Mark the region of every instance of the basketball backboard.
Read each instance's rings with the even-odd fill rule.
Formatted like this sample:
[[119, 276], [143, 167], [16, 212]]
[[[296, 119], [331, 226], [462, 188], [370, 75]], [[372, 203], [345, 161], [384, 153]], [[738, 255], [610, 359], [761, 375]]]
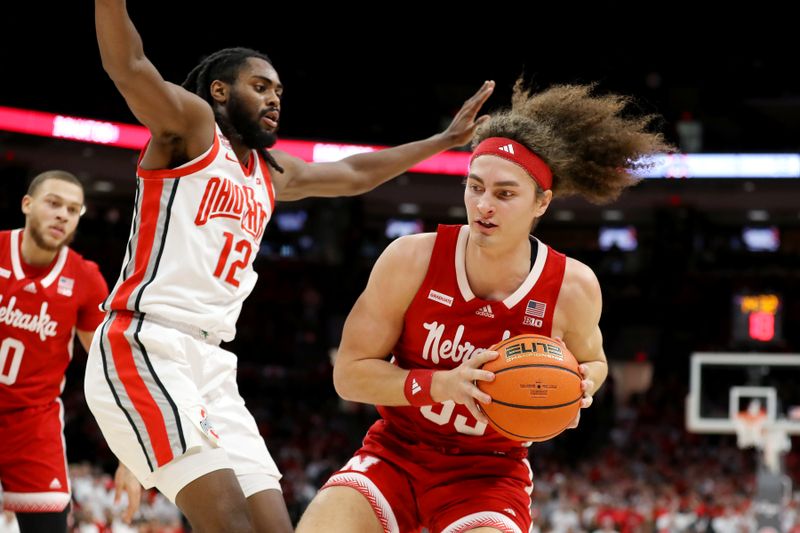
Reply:
[[691, 358], [689, 394], [687, 398], [686, 421], [688, 430], [697, 433], [736, 433], [736, 419], [738, 414], [747, 411], [750, 406], [757, 404], [763, 407], [767, 418], [766, 423], [791, 435], [800, 435], [800, 354], [734, 353], [694, 353]]

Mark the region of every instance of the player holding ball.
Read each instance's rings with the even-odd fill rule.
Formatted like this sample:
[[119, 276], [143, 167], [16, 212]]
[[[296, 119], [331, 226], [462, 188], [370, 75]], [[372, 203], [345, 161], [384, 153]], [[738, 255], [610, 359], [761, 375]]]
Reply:
[[[328, 480], [305, 513], [297, 532], [418, 532], [424, 527], [433, 532], [528, 532], [531, 525], [532, 476], [527, 457], [529, 441], [547, 439], [554, 430], [531, 435], [494, 429], [478, 403], [486, 407], [496, 426], [530, 417], [533, 431], [546, 420], [532, 406], [560, 407], [565, 401], [534, 403], [556, 383], [569, 389], [569, 380], [543, 381], [545, 373], [569, 375], [576, 397], [567, 397], [575, 412], [588, 405], [608, 374], [599, 326], [602, 304], [598, 280], [589, 267], [550, 248], [530, 234], [554, 198], [577, 193], [596, 203], [611, 201], [635, 182], [641, 157], [670, 149], [660, 134], [646, 131], [651, 118], [622, 113], [629, 99], [618, 95], [595, 96], [591, 86], [556, 86], [538, 94], [527, 90], [517, 81], [510, 109], [495, 114], [477, 129], [464, 195], [468, 224], [438, 227], [437, 232], [403, 237], [389, 245], [375, 264], [368, 284], [347, 319], [334, 369], [335, 388], [344, 399], [377, 405], [382, 418], [371, 427], [355, 456]], [[516, 410], [498, 416], [490, 397], [476, 383]], [[521, 386], [528, 390], [514, 399], [500, 396]], [[579, 418], [570, 414], [566, 421], [576, 427]], [[578, 361], [570, 368], [569, 351]]]

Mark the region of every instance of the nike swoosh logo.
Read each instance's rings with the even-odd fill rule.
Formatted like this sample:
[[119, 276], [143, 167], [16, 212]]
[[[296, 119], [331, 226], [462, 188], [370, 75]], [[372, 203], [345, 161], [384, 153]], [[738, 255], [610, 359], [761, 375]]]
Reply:
[[232, 162], [239, 163], [239, 162], [237, 159], [231, 158], [229, 154], [227, 153], [225, 153], [225, 158]]

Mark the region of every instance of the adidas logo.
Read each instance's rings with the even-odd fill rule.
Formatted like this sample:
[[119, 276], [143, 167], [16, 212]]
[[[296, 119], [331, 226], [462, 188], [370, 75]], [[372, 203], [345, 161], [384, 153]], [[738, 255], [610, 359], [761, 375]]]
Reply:
[[49, 486], [50, 489], [61, 489], [62, 485], [61, 484], [57, 478], [53, 478]]
[[483, 316], [489, 318], [494, 318], [494, 315], [490, 305], [486, 305], [477, 310], [475, 314], [481, 316]]
[[512, 144], [509, 143], [509, 144], [499, 147], [499, 150], [509, 153], [513, 155], [515, 152]]
[[36, 294], [37, 292], [36, 287], [34, 282], [32, 282], [25, 286], [23, 290], [30, 293]]
[[411, 388], [412, 392], [412, 395], [414, 395], [420, 392], [421, 392], [422, 388], [421, 387], [416, 380], [417, 379], [412, 379], [412, 384]]
[[514, 510], [510, 508], [505, 508], [504, 511], [505, 512], [515, 517], [516, 517], [516, 514]]

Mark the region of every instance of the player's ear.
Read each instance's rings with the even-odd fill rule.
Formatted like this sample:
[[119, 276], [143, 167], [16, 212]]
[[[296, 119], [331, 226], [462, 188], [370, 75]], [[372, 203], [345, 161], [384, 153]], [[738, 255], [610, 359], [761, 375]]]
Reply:
[[220, 80], [214, 80], [211, 84], [210, 89], [210, 93], [212, 97], [216, 102], [220, 104], [226, 104], [229, 98], [230, 89], [230, 85]]
[[553, 196], [552, 190], [546, 190], [541, 194], [537, 194], [535, 201], [535, 217], [537, 218], [542, 216], [546, 211], [550, 204], [552, 200]]
[[33, 200], [32, 196], [26, 194], [23, 197], [21, 203], [21, 209], [24, 215], [29, 215], [32, 209], [31, 206]]

